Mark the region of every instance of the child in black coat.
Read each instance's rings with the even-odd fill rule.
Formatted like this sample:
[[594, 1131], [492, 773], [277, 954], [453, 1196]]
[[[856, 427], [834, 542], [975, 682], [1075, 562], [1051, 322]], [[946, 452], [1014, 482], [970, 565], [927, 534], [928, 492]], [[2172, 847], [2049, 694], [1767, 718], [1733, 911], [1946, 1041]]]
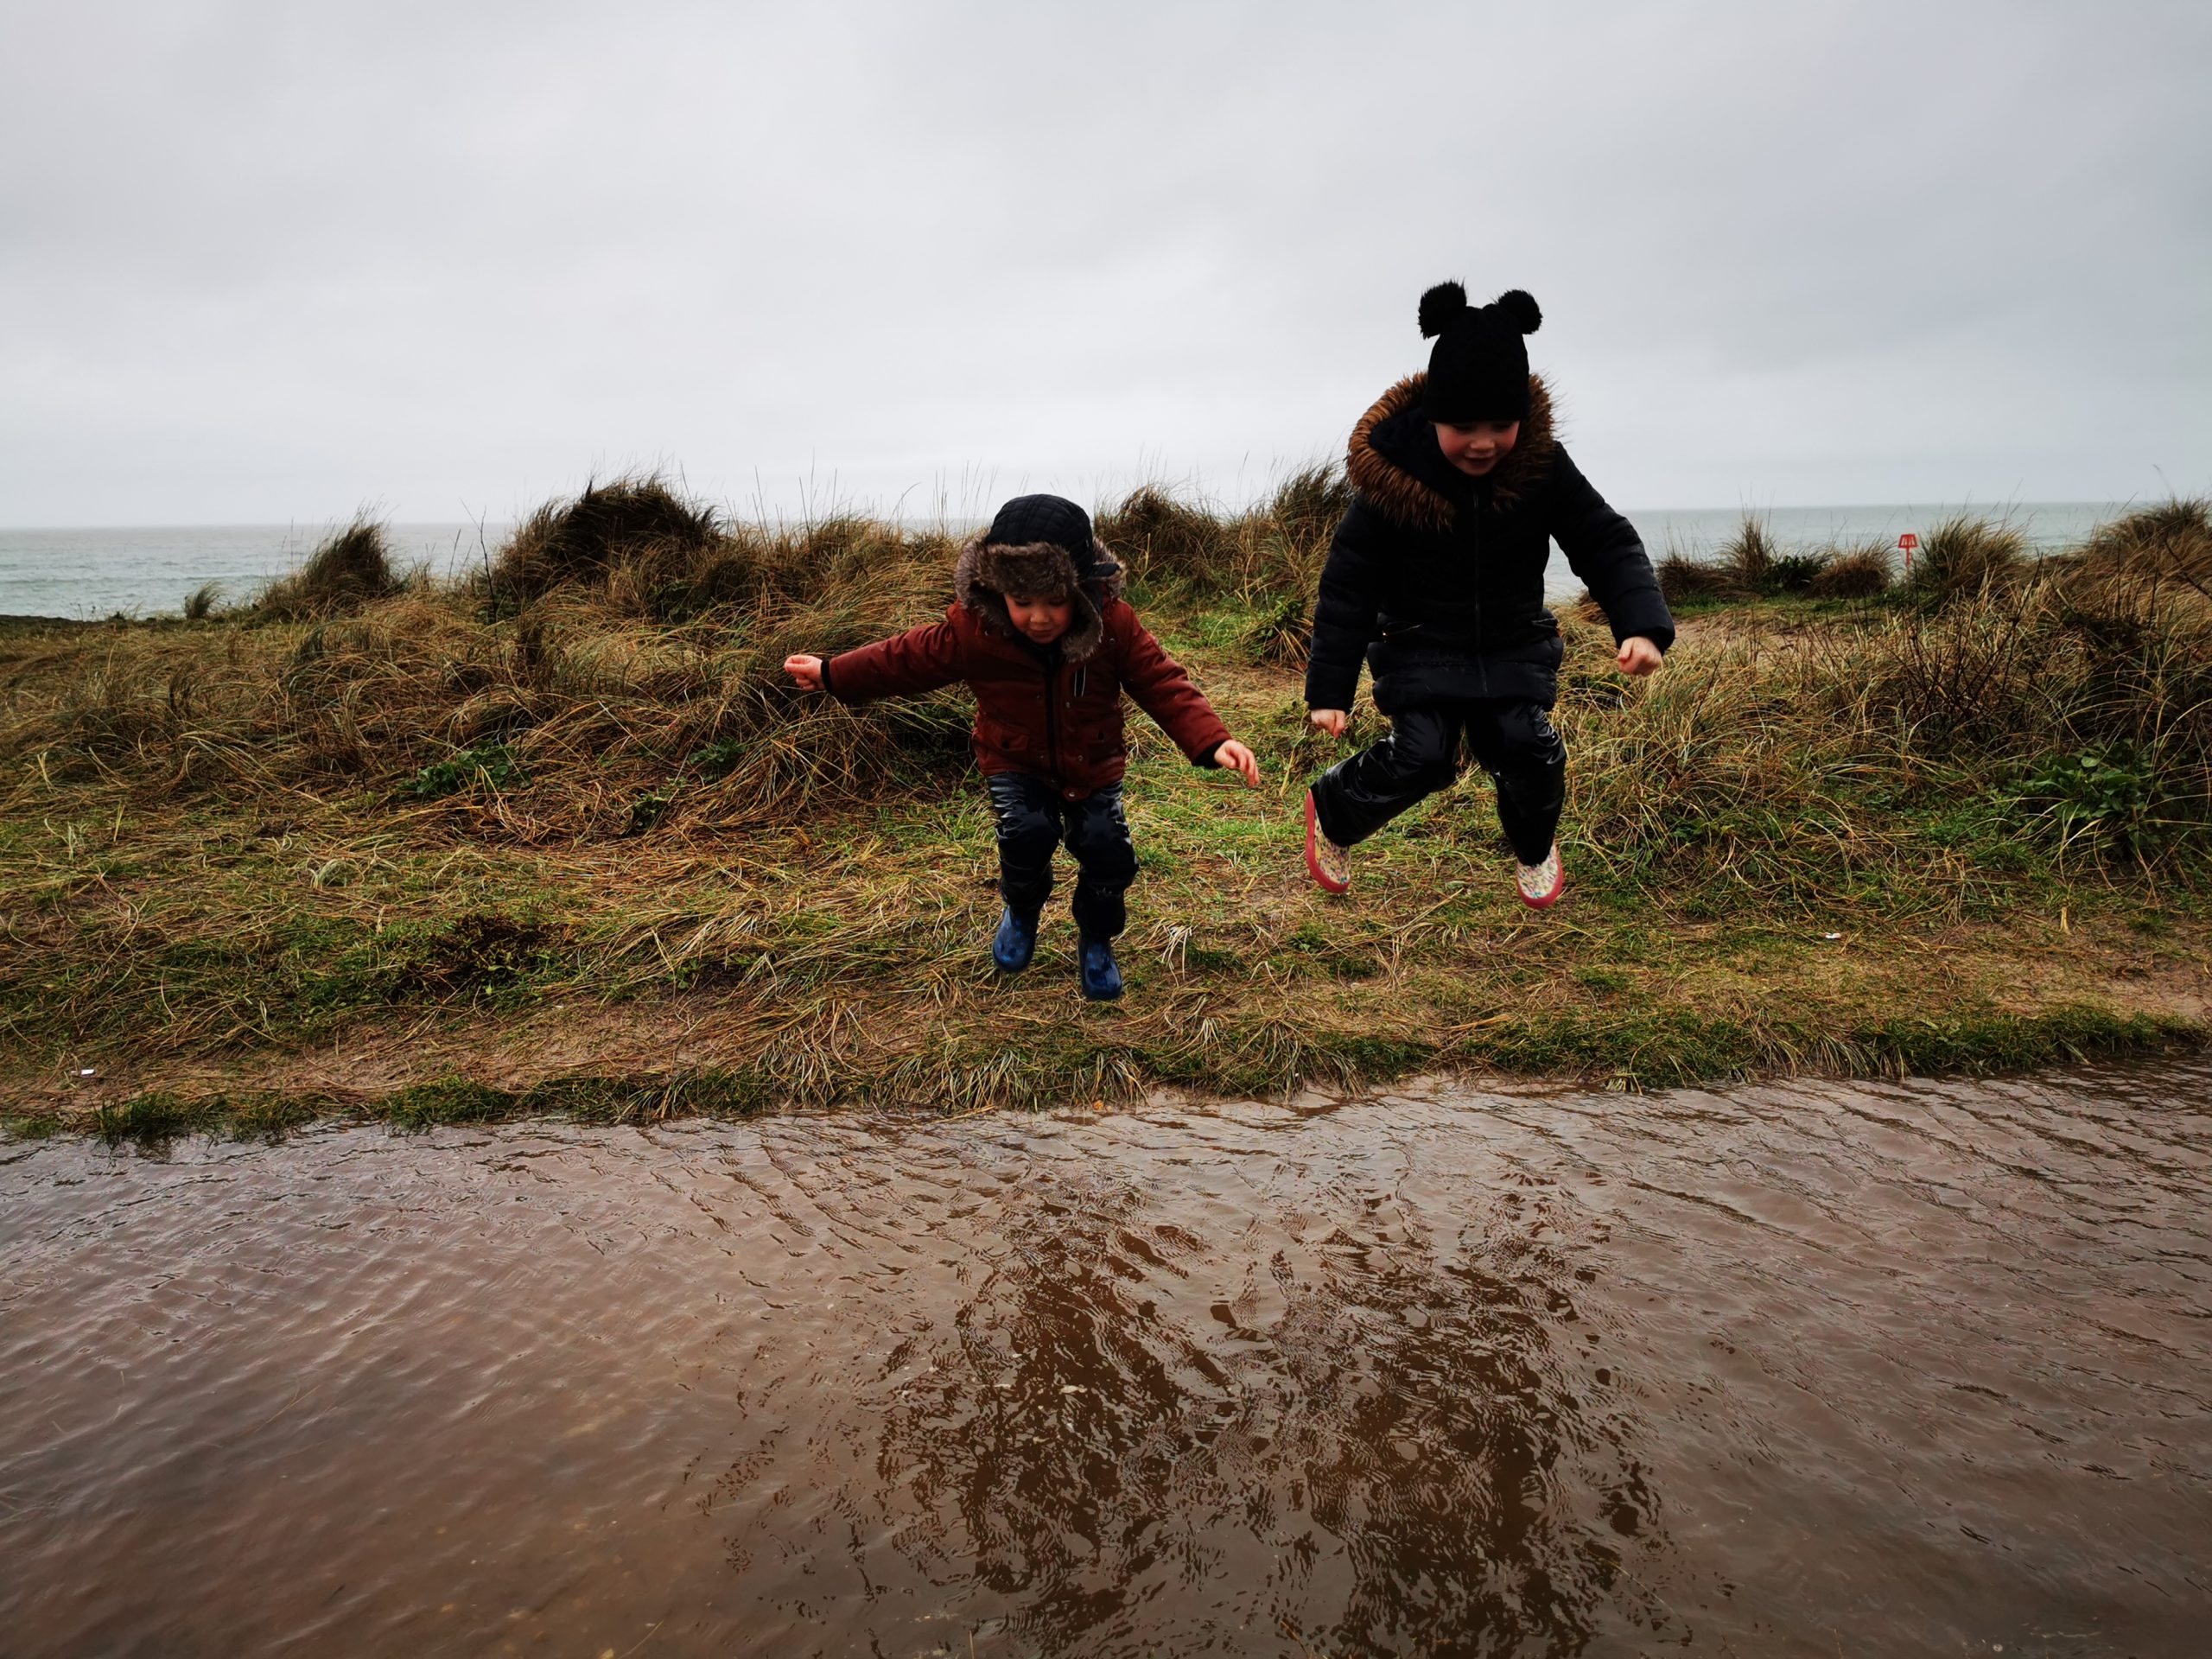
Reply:
[[1363, 658], [1373, 671], [1375, 703], [1393, 722], [1390, 735], [1316, 779], [1306, 795], [1306, 861], [1313, 879], [1334, 893], [1350, 886], [1350, 848], [1457, 776], [1462, 741], [1496, 785], [1499, 819], [1516, 856], [1520, 896], [1538, 909], [1555, 902], [1565, 883], [1554, 834], [1564, 801], [1566, 749], [1549, 721], [1563, 646], [1542, 595], [1544, 570], [1554, 539], [1612, 625], [1620, 672], [1637, 677], [1656, 671], [1675, 635], [1672, 620], [1637, 531], [1587, 483], [1555, 436], [1546, 385], [1529, 372], [1523, 338], [1541, 322], [1536, 302], [1518, 289], [1475, 308], [1459, 283], [1447, 282], [1426, 292], [1418, 308], [1422, 335], [1435, 339], [1428, 371], [1394, 385], [1354, 428], [1347, 463], [1356, 498], [1336, 532], [1319, 586], [1306, 690], [1313, 725], [1343, 737]]

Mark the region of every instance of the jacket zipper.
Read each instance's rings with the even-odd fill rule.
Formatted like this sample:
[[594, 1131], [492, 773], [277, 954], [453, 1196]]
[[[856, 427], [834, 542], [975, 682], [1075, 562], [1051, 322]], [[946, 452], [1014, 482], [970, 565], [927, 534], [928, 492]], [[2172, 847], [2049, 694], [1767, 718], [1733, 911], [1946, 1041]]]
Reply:
[[1046, 726], [1048, 774], [1055, 783], [1065, 786], [1060, 775], [1058, 764], [1055, 696], [1061, 665], [1049, 662], [1046, 666]]

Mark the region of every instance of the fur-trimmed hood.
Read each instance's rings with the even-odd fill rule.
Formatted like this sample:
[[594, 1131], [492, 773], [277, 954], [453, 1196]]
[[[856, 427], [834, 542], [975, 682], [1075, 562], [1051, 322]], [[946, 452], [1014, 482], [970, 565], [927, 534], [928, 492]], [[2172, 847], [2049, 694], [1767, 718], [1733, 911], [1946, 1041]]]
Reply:
[[[1427, 376], [1416, 373], [1394, 385], [1356, 423], [1348, 446], [1347, 476], [1358, 494], [1389, 518], [1414, 529], [1442, 530], [1452, 525], [1458, 508], [1447, 490], [1454, 473], [1433, 445], [1427, 422], [1419, 410]], [[1529, 376], [1529, 407], [1514, 450], [1484, 480], [1457, 475], [1484, 492], [1496, 508], [1510, 508], [1548, 473], [1558, 449], [1551, 397], [1541, 377]], [[1429, 445], [1425, 454], [1410, 446]], [[1435, 467], [1424, 464], [1433, 454]]]
[[1045, 541], [1011, 546], [988, 543], [986, 531], [963, 543], [955, 566], [955, 601], [988, 628], [1019, 643], [1030, 643], [1011, 620], [1003, 596], [1008, 591], [1033, 597], [1070, 597], [1076, 605], [1069, 628], [1058, 641], [1065, 660], [1074, 664], [1090, 658], [1104, 640], [1103, 613], [1107, 605], [1122, 594], [1124, 572], [1102, 541], [1094, 537], [1091, 546], [1092, 569], [1080, 575], [1067, 550]]

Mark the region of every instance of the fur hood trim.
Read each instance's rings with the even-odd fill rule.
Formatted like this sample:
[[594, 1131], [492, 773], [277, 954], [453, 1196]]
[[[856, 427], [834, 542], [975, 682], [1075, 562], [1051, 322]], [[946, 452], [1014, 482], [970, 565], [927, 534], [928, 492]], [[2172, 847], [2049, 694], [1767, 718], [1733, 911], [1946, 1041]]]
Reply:
[[[1442, 530], [1450, 527], [1456, 513], [1452, 502], [1433, 486], [1409, 473], [1374, 447], [1374, 433], [1382, 423], [1420, 404], [1427, 375], [1414, 374], [1395, 384], [1363, 416], [1353, 429], [1348, 449], [1347, 476], [1359, 494], [1390, 519], [1414, 529]], [[1491, 504], [1501, 509], [1511, 507], [1548, 472], [1558, 447], [1550, 396], [1541, 377], [1529, 376], [1529, 408], [1514, 450], [1484, 480]]]
[[1067, 550], [1053, 543], [1042, 542], [1013, 546], [990, 543], [981, 532], [963, 545], [955, 568], [955, 601], [987, 628], [1020, 643], [1027, 641], [1012, 622], [1002, 595], [1010, 591], [1033, 597], [1068, 597], [1076, 603], [1069, 630], [1059, 639], [1065, 659], [1071, 664], [1089, 659], [1104, 641], [1103, 610], [1123, 593], [1123, 570], [1101, 540], [1092, 539], [1093, 573], [1088, 579], [1079, 578]]

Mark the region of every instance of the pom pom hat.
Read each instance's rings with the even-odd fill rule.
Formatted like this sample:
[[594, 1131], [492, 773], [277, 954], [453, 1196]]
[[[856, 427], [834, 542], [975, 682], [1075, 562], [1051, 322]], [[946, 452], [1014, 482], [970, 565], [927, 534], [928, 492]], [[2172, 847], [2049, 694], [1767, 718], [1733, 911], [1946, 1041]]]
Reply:
[[1464, 287], [1455, 281], [1431, 287], [1421, 298], [1418, 315], [1422, 335], [1435, 339], [1422, 395], [1423, 413], [1433, 421], [1463, 424], [1483, 421], [1517, 421], [1526, 418], [1529, 409], [1529, 369], [1523, 337], [1540, 327], [1542, 315], [1534, 298], [1521, 289], [1508, 290], [1488, 306], [1470, 307]]

